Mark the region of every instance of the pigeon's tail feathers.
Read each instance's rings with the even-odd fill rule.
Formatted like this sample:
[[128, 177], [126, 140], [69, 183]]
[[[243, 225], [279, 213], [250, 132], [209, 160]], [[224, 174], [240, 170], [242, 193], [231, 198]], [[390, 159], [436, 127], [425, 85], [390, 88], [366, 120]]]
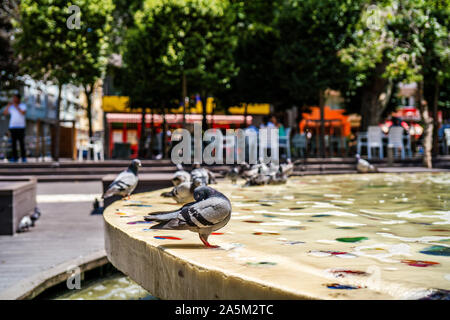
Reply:
[[187, 226], [185, 222], [184, 221], [177, 218], [166, 221], [163, 221], [158, 224], [152, 226], [151, 229], [157, 229], [176, 230], [182, 230], [187, 229]]
[[161, 193], [161, 196], [164, 197], [171, 197], [175, 196], [173, 190], [169, 191], [171, 192], [165, 192]]
[[112, 197], [114, 195], [114, 191], [116, 191], [112, 189], [108, 189], [102, 196], [102, 197], [100, 198], [105, 199]]
[[177, 218], [179, 211], [169, 211], [165, 212], [156, 212], [146, 216], [143, 218], [147, 221], [166, 221]]

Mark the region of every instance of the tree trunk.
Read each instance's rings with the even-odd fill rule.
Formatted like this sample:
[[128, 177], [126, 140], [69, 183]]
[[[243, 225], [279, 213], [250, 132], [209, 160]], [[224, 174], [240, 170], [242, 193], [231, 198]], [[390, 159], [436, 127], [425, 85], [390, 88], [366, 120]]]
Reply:
[[141, 128], [139, 144], [139, 153], [138, 151], [139, 157], [144, 158], [145, 156], [145, 142], [146, 138], [145, 134], [146, 128], [145, 129], [146, 120], [145, 122], [146, 114], [146, 108], [144, 107], [142, 108], [141, 119]]
[[187, 89], [187, 85], [186, 76], [184, 72], [183, 71], [182, 82], [182, 94], [183, 112], [183, 121], [182, 125], [184, 129], [186, 126], [186, 105]]
[[55, 133], [54, 138], [55, 136], [54, 145], [54, 161], [58, 162], [59, 160], [60, 140], [60, 121], [59, 123], [60, 117], [60, 108], [61, 104], [62, 86], [64, 86], [60, 83], [58, 83], [58, 93], [56, 109]]
[[164, 106], [162, 109], [163, 122], [162, 125], [162, 152], [163, 158], [166, 158], [166, 148], [167, 144], [166, 137], [166, 112]]
[[207, 96], [205, 92], [204, 92], [201, 97], [202, 105], [202, 130], [205, 131], [208, 129], [207, 116]]
[[424, 151], [423, 164], [428, 168], [432, 168], [432, 156], [433, 134], [433, 118], [431, 118], [428, 105], [423, 99], [423, 81], [420, 81], [417, 86], [417, 104], [420, 111], [424, 129], [423, 135], [423, 143]]
[[435, 79], [433, 98], [432, 105], [433, 130], [433, 154], [438, 156], [439, 152], [438, 130], [439, 129], [438, 114], [438, 105], [440, 89], [439, 87], [439, 83], [437, 79]]
[[92, 102], [91, 97], [95, 86], [91, 85], [89, 90], [87, 86], [84, 87], [84, 89], [87, 101], [87, 107], [86, 112], [87, 110], [88, 126], [88, 133], [90, 140], [93, 136], [93, 132], [92, 115]]
[[361, 131], [367, 131], [369, 126], [378, 125], [381, 119], [380, 119], [391, 97], [393, 89], [393, 82], [380, 76], [385, 72], [386, 63], [382, 62], [376, 66], [372, 78], [365, 86], [362, 93], [361, 112], [362, 119], [361, 124]]

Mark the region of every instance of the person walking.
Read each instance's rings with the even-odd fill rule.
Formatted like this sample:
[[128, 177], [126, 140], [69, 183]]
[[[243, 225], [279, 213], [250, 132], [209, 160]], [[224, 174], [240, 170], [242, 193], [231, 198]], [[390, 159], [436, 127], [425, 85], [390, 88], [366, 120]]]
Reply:
[[10, 115], [9, 126], [9, 130], [11, 135], [12, 141], [12, 157], [11, 162], [18, 162], [17, 142], [19, 142], [21, 158], [22, 158], [22, 162], [26, 162], [25, 137], [26, 120], [25, 117], [27, 106], [21, 102], [21, 98], [20, 94], [15, 94], [12, 99], [12, 102], [9, 103], [3, 112], [4, 115]]

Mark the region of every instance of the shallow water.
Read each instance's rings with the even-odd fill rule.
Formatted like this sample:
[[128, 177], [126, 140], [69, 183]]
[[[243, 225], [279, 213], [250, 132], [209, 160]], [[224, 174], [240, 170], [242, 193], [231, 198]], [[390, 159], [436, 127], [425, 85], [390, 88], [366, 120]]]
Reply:
[[[382, 285], [384, 291], [398, 298], [415, 298], [424, 296], [427, 289], [450, 289], [450, 173], [422, 174], [388, 174], [317, 176], [293, 178], [286, 185], [252, 188], [231, 192], [233, 203], [233, 220], [253, 224], [254, 234], [260, 238], [258, 246], [273, 246], [273, 238], [291, 247], [284, 249], [277, 248], [277, 255], [289, 256], [290, 260], [309, 265], [314, 271], [331, 279], [345, 280], [360, 287], [370, 287], [364, 277], [373, 276], [375, 271], [382, 274], [382, 278], [376, 281], [378, 288]], [[263, 235], [274, 235], [269, 238]]]
[[[188, 231], [160, 230], [149, 229], [152, 223], [143, 221], [143, 215], [156, 211], [162, 211], [177, 208], [181, 206], [159, 196], [160, 192], [133, 195], [133, 200], [116, 202], [105, 215], [108, 222], [153, 246], [162, 246], [173, 255], [207, 268], [223, 270], [245, 278], [249, 278], [308, 297], [331, 299], [415, 299], [429, 296], [435, 290], [450, 290], [450, 173], [416, 174], [386, 174], [309, 176], [290, 178], [286, 185], [248, 187], [222, 182], [213, 186], [230, 198], [233, 210], [231, 220], [228, 225], [211, 236], [211, 242], [220, 245], [221, 249], [200, 251], [192, 244], [201, 246], [198, 236]], [[444, 298], [449, 296], [448, 291], [441, 291]], [[99, 299], [107, 299], [106, 292]]]
[[155, 299], [144, 289], [129, 278], [122, 274], [115, 274], [108, 277], [99, 279], [95, 281], [84, 284], [82, 282], [82, 288], [78, 290], [71, 290], [55, 298], [57, 300], [127, 300], [150, 299]]

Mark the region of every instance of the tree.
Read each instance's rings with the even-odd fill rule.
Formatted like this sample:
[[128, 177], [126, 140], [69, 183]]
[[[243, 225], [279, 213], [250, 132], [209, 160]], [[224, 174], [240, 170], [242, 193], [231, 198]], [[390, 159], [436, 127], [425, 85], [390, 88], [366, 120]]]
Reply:
[[[21, 72], [39, 80], [50, 81], [58, 86], [58, 94], [56, 110], [55, 137], [54, 146], [55, 158], [56, 162], [59, 157], [59, 126], [62, 85], [71, 83], [83, 84], [88, 95], [88, 113], [90, 113], [90, 95], [94, 81], [100, 76], [104, 63], [105, 47], [107, 43], [106, 33], [108, 29], [107, 25], [109, 20], [108, 15], [113, 8], [110, 0], [98, 0], [94, 1], [78, 0], [68, 3], [62, 0], [44, 0], [37, 2], [30, 0], [22, 0], [20, 6], [20, 15], [15, 25], [18, 29], [15, 45], [21, 56]], [[81, 9], [80, 28], [69, 29], [68, 20], [71, 14], [68, 7], [73, 3]], [[92, 133], [92, 125], [89, 133]]]
[[324, 95], [325, 90], [329, 88], [336, 89], [343, 87], [348, 83], [348, 74], [347, 69], [341, 62], [337, 54], [340, 49], [345, 47], [350, 41], [350, 33], [359, 16], [359, 10], [360, 1], [330, 0], [317, 1], [313, 0], [289, 0], [284, 2], [276, 23], [279, 34], [279, 45], [275, 55], [275, 61], [278, 74], [280, 78], [280, 85], [288, 94], [291, 100], [300, 105], [318, 104], [321, 110], [321, 155], [325, 156], [324, 143], [324, 125], [323, 121]]
[[[448, 77], [449, 71], [448, 32], [448, 1], [444, 0], [435, 2], [422, 0], [406, 1], [392, 1], [381, 1], [374, 7], [369, 6], [362, 13], [354, 35], [354, 41], [346, 48], [340, 51], [340, 55], [343, 62], [349, 65], [355, 75], [354, 87], [363, 87], [362, 102], [363, 128], [378, 124], [380, 117], [386, 106], [392, 93], [394, 81], [417, 82], [418, 86], [417, 95], [418, 108], [421, 112], [424, 129], [424, 143], [425, 151], [424, 162], [427, 167], [431, 167], [431, 155], [433, 120], [430, 115], [429, 105], [437, 103], [438, 94], [424, 94], [429, 97], [434, 96], [434, 100], [423, 103], [424, 91], [424, 79], [428, 78], [426, 86], [436, 89]], [[440, 23], [437, 15], [443, 15], [447, 17], [440, 19], [445, 23]]]
[[[165, 76], [175, 76], [179, 82], [180, 94], [183, 86], [187, 87], [184, 91], [194, 93], [200, 93], [203, 106], [203, 127], [207, 128], [206, 117], [206, 103], [208, 96], [213, 96], [225, 89], [230, 87], [231, 78], [236, 74], [237, 70], [234, 63], [233, 52], [237, 43], [236, 30], [233, 11], [229, 9], [229, 1], [175, 0], [149, 0], [144, 3], [143, 10], [137, 14], [139, 24], [146, 24], [150, 27], [161, 30], [160, 37], [168, 40], [163, 60], [171, 72]], [[183, 79], [185, 79], [184, 85], [182, 86]]]
[[12, 28], [11, 17], [16, 16], [18, 11], [16, 1], [4, 1], [0, 7], [0, 79], [0, 91], [6, 91], [10, 89], [17, 88], [18, 59], [14, 52], [11, 39], [13, 32]]

